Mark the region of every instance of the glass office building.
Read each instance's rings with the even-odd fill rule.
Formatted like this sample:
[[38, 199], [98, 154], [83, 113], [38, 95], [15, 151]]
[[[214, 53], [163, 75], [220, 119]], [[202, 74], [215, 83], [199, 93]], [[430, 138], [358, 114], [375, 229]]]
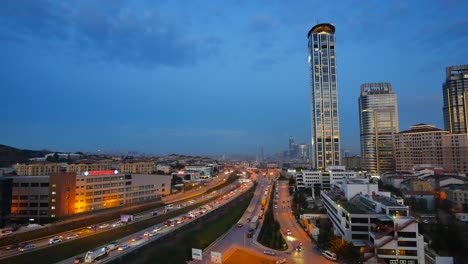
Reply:
[[395, 170], [395, 165], [393, 147], [394, 134], [398, 132], [399, 128], [398, 123], [398, 118], [397, 97], [393, 90], [390, 83], [369, 83], [361, 85], [361, 93], [359, 99], [361, 154], [361, 168], [375, 175], [380, 175], [385, 172]]
[[443, 96], [444, 104], [443, 108], [444, 120], [444, 128], [452, 134], [468, 134], [468, 114], [467, 110], [468, 82], [468, 65], [463, 65], [459, 66], [446, 67], [446, 80], [443, 86]]
[[310, 73], [311, 115], [311, 134], [312, 164], [314, 168], [319, 170], [324, 169], [328, 166], [340, 165], [340, 142], [339, 119], [336, 68], [335, 39], [335, 27], [327, 23], [315, 25], [307, 34], [308, 42]]

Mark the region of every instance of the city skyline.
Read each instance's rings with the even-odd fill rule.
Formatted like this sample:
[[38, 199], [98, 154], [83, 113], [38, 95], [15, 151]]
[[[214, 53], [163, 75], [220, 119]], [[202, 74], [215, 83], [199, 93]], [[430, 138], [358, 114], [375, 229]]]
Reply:
[[[454, 1], [439, 3], [383, 3], [366, 2], [359, 5], [343, 2], [337, 5], [318, 2], [283, 3], [279, 2], [265, 3], [228, 2], [223, 4], [162, 2], [157, 5], [131, 2], [69, 3], [30, 1], [28, 6], [6, 1], [0, 8], [1, 70], [5, 114], [0, 120], [5, 129], [0, 131], [1, 144], [30, 149], [48, 149], [61, 151], [128, 150], [150, 153], [212, 154], [231, 153], [256, 153], [262, 145], [267, 153], [279, 152], [287, 147], [287, 138], [293, 134], [298, 142], [310, 142], [309, 78], [304, 33], [318, 22], [329, 22], [336, 26], [339, 45], [338, 77], [341, 139], [341, 149], [354, 154], [360, 154], [359, 116], [356, 104], [361, 83], [387, 81], [392, 83], [399, 97], [400, 127], [426, 122], [443, 128], [443, 95], [440, 87], [445, 80], [445, 67], [466, 64], [468, 35], [468, 22], [463, 12], [468, 3]], [[444, 32], [444, 41], [440, 37], [440, 32]]]

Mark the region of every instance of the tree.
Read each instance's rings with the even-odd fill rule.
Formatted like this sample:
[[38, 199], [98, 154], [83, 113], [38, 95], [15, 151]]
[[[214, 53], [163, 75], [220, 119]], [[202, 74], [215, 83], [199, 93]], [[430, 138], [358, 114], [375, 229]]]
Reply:
[[359, 251], [358, 248], [354, 247], [352, 243], [346, 243], [346, 245], [343, 252], [343, 260], [347, 263], [361, 263], [361, 256]]
[[339, 256], [343, 256], [346, 246], [347, 248], [347, 243], [344, 239], [340, 238], [335, 238], [330, 241], [330, 250]]
[[295, 185], [296, 182], [294, 178], [292, 176], [289, 180], [289, 184], [290, 186]]

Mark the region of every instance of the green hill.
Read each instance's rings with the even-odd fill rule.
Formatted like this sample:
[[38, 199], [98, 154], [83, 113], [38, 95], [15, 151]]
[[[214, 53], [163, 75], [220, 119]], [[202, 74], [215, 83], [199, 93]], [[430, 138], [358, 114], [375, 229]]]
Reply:
[[15, 163], [28, 161], [31, 158], [40, 157], [44, 157], [45, 153], [46, 154], [51, 152], [47, 150], [34, 151], [36, 150], [24, 150], [0, 144], [0, 167], [8, 167]]

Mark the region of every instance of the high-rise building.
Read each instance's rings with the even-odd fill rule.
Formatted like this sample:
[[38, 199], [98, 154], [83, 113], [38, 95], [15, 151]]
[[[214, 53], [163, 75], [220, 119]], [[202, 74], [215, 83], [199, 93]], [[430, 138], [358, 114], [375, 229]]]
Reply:
[[314, 168], [320, 170], [328, 166], [340, 165], [340, 140], [338, 110], [338, 100], [336, 70], [335, 37], [335, 28], [332, 24], [324, 23], [313, 27], [307, 34], [308, 42], [310, 73], [311, 115], [311, 135], [312, 163]]
[[361, 161], [362, 169], [374, 174], [380, 175], [382, 173], [395, 170], [395, 166], [393, 150], [393, 138], [395, 133], [398, 133], [398, 118], [397, 97], [390, 83], [368, 83], [361, 85], [361, 94], [359, 98], [360, 131], [361, 147]]
[[402, 131], [394, 135], [394, 147], [396, 167], [396, 171], [407, 171], [412, 170], [414, 166], [425, 164], [436, 165], [441, 166], [443, 163], [443, 137], [449, 134], [448, 132], [437, 128], [435, 126], [426, 124], [419, 124], [411, 126], [410, 130]]
[[468, 134], [468, 114], [467, 110], [468, 82], [468, 65], [462, 65], [460, 66], [452, 66], [446, 68], [446, 80], [443, 86], [443, 96], [444, 104], [443, 108], [444, 120], [444, 126], [446, 130], [453, 134]]

